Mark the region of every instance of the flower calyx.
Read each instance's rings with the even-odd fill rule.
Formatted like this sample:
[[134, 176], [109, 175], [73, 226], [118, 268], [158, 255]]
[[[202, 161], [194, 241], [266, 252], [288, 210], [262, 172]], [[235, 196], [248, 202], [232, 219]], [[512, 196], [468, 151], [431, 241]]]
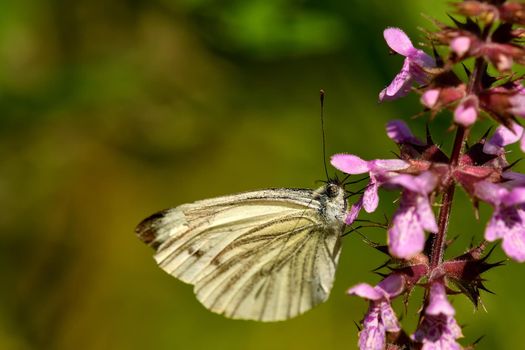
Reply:
[[461, 255], [450, 260], [443, 262], [441, 268], [448, 281], [459, 289], [458, 293], [465, 294], [477, 309], [480, 302], [480, 291], [483, 290], [490, 293], [493, 293], [486, 288], [483, 282], [487, 281], [481, 275], [485, 272], [499, 266], [504, 265], [503, 261], [491, 263], [487, 261], [496, 246], [494, 246], [488, 253], [484, 254], [488, 243], [484, 241], [478, 245]]

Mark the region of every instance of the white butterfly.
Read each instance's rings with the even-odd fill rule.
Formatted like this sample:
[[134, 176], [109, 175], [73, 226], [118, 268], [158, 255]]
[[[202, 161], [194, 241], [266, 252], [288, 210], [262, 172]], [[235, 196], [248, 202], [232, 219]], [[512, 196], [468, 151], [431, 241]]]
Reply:
[[332, 286], [340, 252], [340, 240], [343, 233], [347, 207], [344, 188], [335, 182], [330, 182], [316, 190], [304, 189], [269, 189], [204, 200], [159, 212], [147, 218], [137, 226], [136, 233], [143, 241], [156, 249], [155, 259], [162, 269], [184, 282], [194, 285], [194, 291], [198, 299], [206, 308], [230, 318], [269, 321], [284, 320], [301, 314], [327, 299]]

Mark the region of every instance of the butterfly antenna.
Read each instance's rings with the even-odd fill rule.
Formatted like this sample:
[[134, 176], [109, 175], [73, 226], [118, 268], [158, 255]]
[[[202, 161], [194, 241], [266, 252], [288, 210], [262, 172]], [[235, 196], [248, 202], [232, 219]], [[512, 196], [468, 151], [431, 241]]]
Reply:
[[322, 88], [320, 91], [320, 115], [321, 121], [322, 141], [323, 161], [326, 178], [328, 181], [329, 177], [327, 168], [326, 155], [326, 144], [325, 139], [324, 118], [324, 102], [325, 92]]
[[369, 179], [369, 176], [366, 176], [360, 179], [354, 181], [348, 182], [346, 182], [351, 175], [347, 175], [342, 182], [343, 186], [345, 186], [353, 184], [359, 183], [368, 179]]

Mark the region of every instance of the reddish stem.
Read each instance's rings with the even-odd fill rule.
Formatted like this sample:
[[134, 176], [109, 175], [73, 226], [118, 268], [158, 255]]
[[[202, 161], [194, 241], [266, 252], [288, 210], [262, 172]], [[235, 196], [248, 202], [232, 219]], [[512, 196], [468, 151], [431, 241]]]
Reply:
[[[441, 209], [438, 218], [438, 231], [433, 241], [430, 259], [430, 272], [438, 267], [443, 261], [445, 249], [447, 231], [455, 190], [456, 183], [451, 176], [446, 186], [442, 198]], [[482, 89], [481, 80], [486, 67], [486, 63], [483, 58], [477, 58], [475, 64], [474, 70], [470, 78], [467, 90], [467, 95], [476, 94]], [[463, 146], [468, 135], [469, 129], [459, 126], [456, 133], [454, 144], [449, 164], [451, 169], [457, 165], [462, 154]]]
[[[430, 271], [438, 267], [442, 263], [445, 249], [446, 237], [455, 190], [455, 181], [451, 178], [447, 184], [442, 197], [442, 203], [438, 218], [438, 231], [433, 241], [430, 259]], [[463, 127], [459, 127], [456, 133], [452, 155], [450, 161], [451, 168], [457, 165], [465, 139], [466, 139], [467, 130]]]

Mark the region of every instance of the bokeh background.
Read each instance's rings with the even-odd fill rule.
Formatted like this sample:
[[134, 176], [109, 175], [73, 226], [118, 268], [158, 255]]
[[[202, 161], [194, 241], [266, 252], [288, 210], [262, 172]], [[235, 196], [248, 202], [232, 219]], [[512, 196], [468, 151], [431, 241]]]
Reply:
[[[420, 111], [416, 96], [379, 106], [376, 96], [400, 68], [402, 57], [390, 56], [381, 34], [386, 26], [401, 26], [416, 41], [423, 39], [417, 27], [432, 28], [421, 12], [445, 20], [446, 1], [228, 0], [76, 0], [4, 0], [0, 4], [0, 202], [3, 208], [0, 218], [0, 349], [354, 349], [357, 341], [356, 325], [368, 306], [364, 301], [344, 295], [347, 288], [360, 281], [378, 282], [371, 271], [386, 258], [363, 243], [358, 235], [347, 236], [330, 301], [294, 320], [271, 324], [228, 320], [205, 310], [194, 298], [191, 287], [173, 279], [155, 266], [151, 250], [134, 237], [134, 226], [153, 211], [204, 198], [264, 187], [315, 187], [323, 177], [318, 89], [326, 89], [326, 132], [328, 153], [351, 152], [368, 159], [390, 156], [395, 147], [384, 134], [384, 123], [391, 118], [408, 119]], [[510, 262], [507, 266], [487, 273], [487, 286], [498, 295], [482, 295], [487, 311], [476, 311], [464, 296], [452, 298], [465, 334], [464, 345], [484, 336], [478, 349], [523, 349], [525, 300], [523, 294], [525, 266]], [[460, 235], [449, 255], [460, 254], [472, 239], [479, 240], [490, 209], [482, 207], [482, 220], [475, 222], [468, 198], [459, 190], [450, 228], [451, 236]], [[450, 118], [446, 114], [439, 116], [431, 126], [435, 140], [448, 148]], [[375, 220], [393, 213], [396, 194], [384, 193]], [[415, 292], [405, 316], [407, 331], [412, 332], [421, 294]], [[423, 135], [427, 116], [412, 121], [416, 134]], [[374, 241], [384, 241], [384, 230], [364, 230]], [[473, 134], [481, 134], [492, 122], [486, 121]], [[505, 259], [497, 248], [492, 260]]]

